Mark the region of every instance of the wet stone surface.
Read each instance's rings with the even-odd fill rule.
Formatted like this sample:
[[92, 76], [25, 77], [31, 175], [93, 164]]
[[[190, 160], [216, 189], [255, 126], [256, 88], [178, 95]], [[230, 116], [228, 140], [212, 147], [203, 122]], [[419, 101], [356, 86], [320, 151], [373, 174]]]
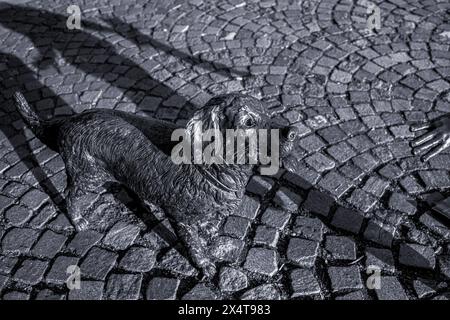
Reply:
[[[410, 131], [411, 122], [429, 120], [450, 112], [450, 44], [449, 3], [445, 1], [371, 1], [379, 6], [382, 18], [381, 29], [374, 33], [367, 30], [365, 5], [360, 1], [332, 0], [289, 1], [268, 1], [198, 0], [193, 1], [77, 0], [82, 13], [82, 30], [66, 30], [67, 6], [74, 4], [68, 0], [30, 1], [23, 7], [0, 5], [0, 216], [0, 299], [340, 299], [449, 299], [450, 259], [449, 199], [450, 195], [449, 149], [426, 163], [413, 153], [409, 144], [415, 134]], [[18, 87], [43, 118], [72, 114], [95, 108], [115, 109], [183, 124], [214, 95], [233, 92], [247, 93], [266, 102], [269, 113], [297, 127], [300, 136], [291, 159], [284, 161], [288, 170], [271, 177], [256, 175], [251, 179], [241, 207], [220, 225], [221, 234], [210, 251], [218, 263], [218, 275], [205, 283], [160, 210], [140, 206], [123, 192], [116, 196], [103, 189], [85, 201], [90, 210], [91, 230], [77, 232], [64, 212], [65, 167], [60, 156], [41, 143], [22, 122], [12, 102], [12, 94]], [[81, 289], [68, 290], [68, 267], [80, 266]], [[369, 267], [382, 269], [380, 288], [366, 288]]]

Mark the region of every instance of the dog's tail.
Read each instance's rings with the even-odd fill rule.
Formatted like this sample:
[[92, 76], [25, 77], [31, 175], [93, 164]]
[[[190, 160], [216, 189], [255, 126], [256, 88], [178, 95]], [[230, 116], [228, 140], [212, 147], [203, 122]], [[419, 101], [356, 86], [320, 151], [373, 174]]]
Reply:
[[57, 151], [55, 135], [57, 130], [53, 122], [45, 120], [39, 117], [37, 113], [31, 108], [26, 99], [21, 92], [17, 91], [14, 94], [14, 98], [16, 103], [17, 109], [27, 126], [32, 130], [36, 137], [48, 146], [56, 151]]
[[33, 111], [25, 98], [21, 92], [18, 91], [14, 93], [14, 97], [16, 102], [17, 109], [25, 122], [32, 130], [37, 136], [41, 133], [43, 124], [43, 120], [39, 117], [35, 111]]

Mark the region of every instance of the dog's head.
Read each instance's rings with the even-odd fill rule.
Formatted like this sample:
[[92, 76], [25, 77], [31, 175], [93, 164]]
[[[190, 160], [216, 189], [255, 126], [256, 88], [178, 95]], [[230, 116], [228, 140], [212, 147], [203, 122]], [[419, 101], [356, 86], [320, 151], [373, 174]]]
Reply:
[[[230, 131], [234, 130], [238, 135], [247, 134], [256, 132], [258, 141], [256, 153], [260, 152], [260, 146], [261, 132], [266, 132], [268, 152], [268, 154], [272, 154], [272, 149], [275, 145], [279, 150], [279, 154], [281, 158], [288, 155], [292, 149], [294, 141], [297, 136], [297, 129], [294, 127], [283, 125], [278, 121], [271, 119], [267, 111], [267, 107], [259, 100], [253, 97], [246, 95], [233, 93], [233, 94], [220, 95], [209, 100], [202, 110], [197, 111], [192, 119], [188, 123], [187, 128], [193, 135], [197, 134], [201, 131], [205, 132], [212, 129], [220, 132], [224, 140], [228, 139], [228, 135]], [[245, 146], [246, 151], [249, 151], [249, 142]], [[265, 131], [258, 129], [266, 129]]]

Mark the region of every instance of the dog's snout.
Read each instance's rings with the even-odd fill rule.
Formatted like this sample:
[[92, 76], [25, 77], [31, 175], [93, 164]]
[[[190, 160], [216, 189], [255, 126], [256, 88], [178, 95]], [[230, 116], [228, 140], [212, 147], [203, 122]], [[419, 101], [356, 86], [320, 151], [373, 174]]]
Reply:
[[286, 127], [282, 130], [282, 134], [285, 139], [292, 142], [293, 141], [297, 138], [298, 134], [298, 130], [296, 127], [290, 126], [291, 127]]

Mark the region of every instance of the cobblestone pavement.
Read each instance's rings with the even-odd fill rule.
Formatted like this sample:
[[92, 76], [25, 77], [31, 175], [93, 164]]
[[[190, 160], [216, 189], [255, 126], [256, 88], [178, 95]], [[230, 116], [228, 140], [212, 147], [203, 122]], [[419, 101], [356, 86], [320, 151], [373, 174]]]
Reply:
[[[0, 3], [0, 143], [0, 298], [7, 299], [200, 299], [204, 298], [279, 299], [450, 299], [450, 180], [448, 151], [425, 163], [411, 153], [409, 143], [413, 136], [409, 129], [410, 122], [435, 118], [450, 111], [450, 3], [446, 0], [401, 0], [375, 1], [381, 10], [381, 30], [373, 34], [366, 29], [367, 10], [364, 1], [335, 0], [191, 1], [104, 0], [75, 1], [51, 0], [31, 2], [22, 7]], [[64, 166], [60, 157], [36, 139], [19, 118], [10, 97], [18, 86], [42, 116], [64, 115], [92, 108], [113, 108], [183, 123], [212, 96], [234, 91], [248, 93], [266, 101], [270, 112], [297, 126], [302, 133], [293, 158], [287, 165], [294, 173], [283, 171], [273, 177], [253, 176], [241, 208], [224, 222], [222, 239], [228, 250], [220, 257], [219, 272], [210, 284], [203, 281], [173, 234], [164, 213], [153, 207], [144, 207], [123, 190], [111, 185], [91, 202], [93, 230], [77, 233], [63, 212]], [[67, 7], [75, 2], [82, 10], [82, 30], [66, 29]], [[79, 265], [82, 275], [81, 290], [69, 290], [65, 283], [69, 265]], [[373, 291], [367, 284], [374, 266], [381, 269], [381, 286]]]

